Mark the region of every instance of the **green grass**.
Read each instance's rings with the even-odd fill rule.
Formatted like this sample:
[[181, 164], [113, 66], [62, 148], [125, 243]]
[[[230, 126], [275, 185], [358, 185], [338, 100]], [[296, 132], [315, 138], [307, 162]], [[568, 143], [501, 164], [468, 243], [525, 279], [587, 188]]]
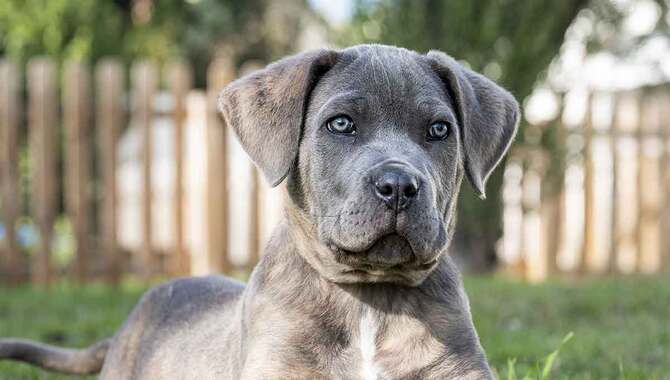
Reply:
[[[84, 347], [100, 339], [111, 335], [120, 325], [144, 291], [141, 286], [128, 284], [119, 289], [113, 289], [101, 286], [91, 286], [80, 288], [67, 285], [61, 285], [49, 291], [36, 290], [28, 288], [10, 289], [0, 287], [0, 336], [22, 337], [72, 347]], [[43, 379], [82, 379], [82, 377], [61, 376], [53, 375], [26, 365], [0, 361], [0, 380]]]
[[[654, 277], [647, 278], [637, 277], [571, 281], [555, 281], [539, 285], [530, 285], [505, 278], [466, 278], [466, 284], [476, 325], [489, 359], [502, 379], [580, 379], [670, 379], [670, 278]], [[96, 286], [81, 288], [62, 285], [48, 292], [28, 288], [12, 289], [0, 288], [0, 336], [18, 336], [74, 347], [82, 347], [113, 333], [122, 322], [143, 291], [141, 286], [129, 284], [117, 290]], [[0, 379], [69, 379], [73, 377], [51, 375], [25, 365], [3, 362], [0, 366]], [[560, 354], [552, 354], [571, 331], [575, 335], [561, 346]], [[548, 376], [542, 376], [547, 367], [553, 367]]]
[[636, 277], [562, 281], [530, 286], [519, 282], [501, 279], [469, 278], [466, 282], [474, 319], [483, 345], [492, 364], [496, 367], [501, 378], [507, 378], [507, 361], [516, 358], [516, 375], [535, 371], [541, 361], [558, 346], [564, 337], [571, 332], [575, 335], [563, 347], [554, 364], [551, 379], [670, 379], [670, 277]]

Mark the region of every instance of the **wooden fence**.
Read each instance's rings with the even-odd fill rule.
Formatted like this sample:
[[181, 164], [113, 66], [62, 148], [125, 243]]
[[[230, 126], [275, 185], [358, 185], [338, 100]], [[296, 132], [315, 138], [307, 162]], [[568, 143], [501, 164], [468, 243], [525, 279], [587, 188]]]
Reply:
[[[277, 193], [268, 189], [220, 119], [216, 109], [217, 92], [238, 74], [226, 58], [215, 59], [208, 70], [206, 91], [192, 89], [192, 70], [184, 61], [173, 61], [161, 67], [143, 60], [127, 67], [115, 59], [106, 59], [92, 67], [80, 62], [57, 63], [45, 58], [31, 59], [25, 70], [10, 61], [0, 61], [0, 224], [0, 282], [17, 283], [28, 281], [45, 286], [64, 276], [82, 282], [101, 280], [115, 283], [128, 271], [147, 277], [247, 270], [258, 260], [263, 242], [277, 219], [281, 201]], [[517, 147], [512, 151], [505, 170], [504, 199], [504, 235], [498, 251], [504, 266], [536, 282], [558, 273], [655, 273], [670, 267], [670, 88], [662, 86], [618, 93], [566, 94], [562, 99], [561, 111], [555, 120], [528, 128], [538, 140], [551, 134], [559, 153], [551, 155], [535, 148]], [[55, 253], [56, 227], [63, 219], [70, 223], [74, 257], [65, 263]], [[156, 129], [163, 119], [170, 123], [170, 182], [155, 166], [167, 158], [156, 158], [166, 141], [156, 140]], [[126, 136], [135, 136], [138, 143], [136, 172], [131, 171], [119, 156]], [[138, 188], [138, 198], [129, 201], [125, 189], [129, 184]], [[247, 253], [241, 262], [232, 256], [242, 245]], [[33, 226], [34, 242], [21, 231], [28, 225]], [[166, 201], [158, 195], [160, 186], [170, 188]], [[128, 243], [127, 235], [137, 234], [138, 244]], [[240, 73], [259, 67], [253, 62], [243, 67]], [[204, 182], [193, 186], [194, 178]]]
[[670, 86], [657, 87], [611, 93], [585, 93], [577, 91], [563, 95], [557, 118], [545, 124], [530, 127], [539, 139], [548, 134], [559, 149], [553, 156], [536, 149], [517, 148], [512, 152], [505, 170], [504, 199], [504, 236], [499, 250], [500, 258], [507, 268], [534, 281], [541, 281], [549, 276], [562, 274], [657, 273], [670, 267]]
[[[105, 59], [93, 67], [81, 62], [67, 62], [60, 65], [45, 57], [30, 60], [25, 71], [10, 61], [0, 60], [0, 226], [4, 226], [4, 233], [0, 233], [0, 282], [17, 283], [31, 279], [33, 283], [46, 285], [63, 276], [82, 282], [102, 279], [115, 283], [131, 268], [145, 278], [160, 275], [183, 275], [192, 273], [229, 272], [235, 269], [229, 258], [229, 214], [228, 182], [230, 138], [216, 110], [217, 93], [237, 75], [233, 67], [226, 58], [218, 58], [209, 66], [206, 91], [192, 91], [192, 70], [184, 61], [173, 61], [162, 67], [147, 61], [140, 61], [127, 68], [117, 59]], [[119, 205], [123, 197], [119, 189], [119, 141], [131, 126], [139, 131], [141, 171], [139, 177], [141, 193], [139, 209], [141, 244], [132, 252], [122, 245], [120, 234]], [[165, 221], [156, 219], [155, 148], [155, 126], [157, 117], [168, 118], [173, 130], [173, 173], [170, 224], [173, 228], [170, 252], [157, 253], [155, 229]], [[198, 253], [190, 252], [186, 234], [185, 199], [187, 195], [185, 141], [188, 126], [187, 117], [193, 118], [191, 123], [203, 128], [201, 136], [204, 167], [202, 193], [204, 204], [198, 246]], [[258, 259], [262, 236], [261, 210], [258, 201], [266, 191], [252, 167], [248, 165], [253, 180], [248, 220], [248, 246], [251, 251], [249, 261], [241, 266], [248, 268]], [[55, 265], [54, 230], [56, 222], [64, 217], [70, 223], [74, 244], [74, 258], [70, 263]], [[38, 240], [31, 245], [21, 241], [21, 228], [26, 224], [33, 226]], [[168, 107], [155, 106], [159, 96], [167, 96]], [[195, 106], [189, 117], [189, 101]]]

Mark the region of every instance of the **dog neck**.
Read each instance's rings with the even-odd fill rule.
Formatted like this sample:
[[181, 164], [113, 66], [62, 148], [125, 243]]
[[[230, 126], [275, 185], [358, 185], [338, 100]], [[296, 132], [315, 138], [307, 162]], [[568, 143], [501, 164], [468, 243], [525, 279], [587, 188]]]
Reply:
[[[310, 257], [303, 250], [315, 248], [306, 242], [314, 240], [302, 235], [310, 233], [310, 227], [297, 219], [288, 219], [277, 227], [261, 261], [250, 278], [247, 292], [254, 295], [248, 299], [248, 317], [266, 321], [265, 326], [281, 325], [281, 331], [263, 330], [268, 335], [282, 335], [296, 347], [308, 347], [310, 352], [325, 352], [330, 359], [331, 353], [340, 350], [357, 359], [356, 366], [362, 379], [383, 379], [400, 365], [404, 374], [410, 373], [413, 366], [424, 365], [446, 355], [462, 357], [465, 369], [473, 363], [486, 363], [470, 320], [468, 303], [456, 267], [445, 254], [434, 271], [419, 286], [408, 286], [391, 283], [337, 283], [325, 278], [306, 257]], [[278, 312], [290, 315], [289, 322], [275, 321]], [[444, 361], [443, 365], [456, 363], [451, 359]]]

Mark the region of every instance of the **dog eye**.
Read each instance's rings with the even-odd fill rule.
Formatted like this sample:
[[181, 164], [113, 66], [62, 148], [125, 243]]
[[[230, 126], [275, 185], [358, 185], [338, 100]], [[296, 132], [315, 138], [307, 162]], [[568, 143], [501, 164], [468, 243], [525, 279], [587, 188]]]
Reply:
[[450, 131], [450, 124], [442, 121], [438, 121], [430, 125], [428, 132], [428, 139], [433, 141], [438, 140], [442, 140], [446, 139], [449, 135]]
[[355, 135], [356, 129], [352, 119], [347, 116], [342, 115], [333, 118], [327, 121], [326, 126], [329, 132], [336, 134], [340, 134]]

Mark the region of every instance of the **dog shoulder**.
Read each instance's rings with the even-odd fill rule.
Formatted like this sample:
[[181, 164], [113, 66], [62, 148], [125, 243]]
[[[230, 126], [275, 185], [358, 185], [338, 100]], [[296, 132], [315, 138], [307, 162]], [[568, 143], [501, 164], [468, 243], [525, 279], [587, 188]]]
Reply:
[[103, 369], [102, 379], [121, 378], [137, 378], [156, 368], [149, 364], [159, 350], [168, 346], [172, 339], [187, 330], [188, 326], [203, 320], [212, 313], [216, 313], [221, 310], [234, 308], [234, 302], [238, 299], [244, 288], [243, 283], [221, 276], [208, 276], [172, 280], [150, 290], [142, 297], [120, 329], [115, 335]]
[[244, 289], [244, 283], [222, 276], [205, 276], [201, 277], [183, 278], [172, 280], [156, 287], [147, 292], [137, 305], [136, 310], [144, 317], [155, 322], [160, 321], [165, 321], [169, 315], [181, 315], [185, 317], [191, 315], [196, 315], [214, 306], [224, 304], [238, 297]]

